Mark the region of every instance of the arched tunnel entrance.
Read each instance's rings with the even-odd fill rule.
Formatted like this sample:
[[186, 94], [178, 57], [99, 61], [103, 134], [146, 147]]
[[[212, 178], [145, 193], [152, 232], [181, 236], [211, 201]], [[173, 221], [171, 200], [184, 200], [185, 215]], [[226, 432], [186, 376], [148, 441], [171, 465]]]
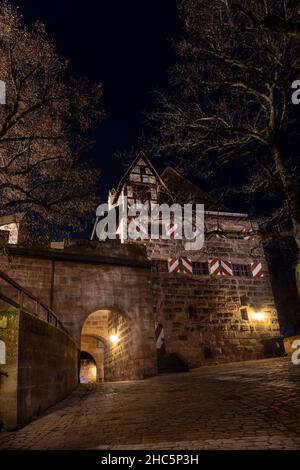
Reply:
[[80, 356], [80, 383], [93, 383], [97, 381], [97, 367], [96, 362], [92, 355], [88, 353], [85, 351], [81, 351]]
[[[81, 333], [81, 354], [83, 355], [82, 364], [82, 375], [80, 372], [80, 380], [85, 381], [87, 376], [92, 377], [92, 370], [94, 370], [95, 377], [93, 381], [98, 382], [116, 380], [126, 380], [140, 378], [144, 378], [144, 371], [142, 367], [143, 347], [140, 334], [137, 326], [129, 318], [119, 311], [114, 309], [105, 309], [103, 308], [88, 315], [84, 322]], [[84, 356], [88, 353], [91, 358], [89, 364], [89, 374], [88, 371], [88, 358]]]

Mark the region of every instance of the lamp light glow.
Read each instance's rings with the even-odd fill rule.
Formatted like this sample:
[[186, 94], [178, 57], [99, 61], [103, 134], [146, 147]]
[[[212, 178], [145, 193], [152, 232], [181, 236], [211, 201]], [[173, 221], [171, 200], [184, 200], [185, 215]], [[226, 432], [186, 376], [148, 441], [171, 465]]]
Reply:
[[260, 321], [264, 321], [266, 317], [265, 313], [261, 312], [254, 312], [252, 315], [253, 320]]
[[117, 344], [119, 339], [119, 336], [116, 332], [115, 334], [111, 334], [110, 337], [110, 342], [114, 345], [116, 345]]

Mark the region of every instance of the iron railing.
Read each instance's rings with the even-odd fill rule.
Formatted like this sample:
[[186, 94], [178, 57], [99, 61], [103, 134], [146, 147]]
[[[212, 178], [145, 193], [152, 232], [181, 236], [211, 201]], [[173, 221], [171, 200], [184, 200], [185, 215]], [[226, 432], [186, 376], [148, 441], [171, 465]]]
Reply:
[[[4, 281], [4, 285], [7, 285], [16, 289], [17, 293], [17, 300], [11, 298], [7, 295], [1, 292], [1, 282], [0, 287], [0, 299], [6, 303], [14, 307], [27, 312], [41, 318], [45, 320], [56, 327], [66, 331], [62, 324], [52, 309], [42, 302], [35, 296], [11, 278], [4, 272], [0, 271], [0, 280]], [[32, 310], [25, 307], [25, 299], [29, 299], [34, 302], [34, 307]], [[42, 314], [43, 310], [45, 315]]]

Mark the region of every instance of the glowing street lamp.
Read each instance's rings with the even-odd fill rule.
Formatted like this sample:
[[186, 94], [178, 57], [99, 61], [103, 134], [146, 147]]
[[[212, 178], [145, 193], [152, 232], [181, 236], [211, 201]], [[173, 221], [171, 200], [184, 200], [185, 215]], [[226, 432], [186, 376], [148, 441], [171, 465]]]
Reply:
[[258, 321], [264, 321], [266, 318], [266, 316], [264, 312], [254, 312], [252, 315], [253, 320]]
[[110, 342], [114, 345], [116, 345], [117, 344], [119, 339], [119, 336], [116, 332], [115, 334], [111, 334], [110, 337]]

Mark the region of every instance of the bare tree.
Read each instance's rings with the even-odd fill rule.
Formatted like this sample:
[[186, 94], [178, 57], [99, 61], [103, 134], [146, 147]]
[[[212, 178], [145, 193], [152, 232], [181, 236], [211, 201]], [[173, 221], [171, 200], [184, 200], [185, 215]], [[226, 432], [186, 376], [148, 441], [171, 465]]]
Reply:
[[20, 11], [3, 0], [0, 4], [0, 79], [6, 83], [6, 105], [0, 105], [0, 216], [19, 212], [26, 213], [38, 227], [49, 224], [53, 227], [78, 227], [79, 221], [95, 207], [95, 185], [98, 175], [83, 158], [84, 153], [90, 148], [89, 130], [103, 118], [104, 114], [101, 106], [102, 86], [97, 84], [91, 85], [85, 80], [74, 79], [70, 74], [68, 61], [60, 57], [53, 42], [48, 36], [44, 24], [36, 23], [29, 28], [23, 25]]
[[284, 235], [292, 234], [300, 249], [300, 218], [299, 149], [299, 109], [291, 103], [291, 83], [300, 76], [300, 9], [298, 0], [183, 0], [178, 4], [184, 30], [184, 36], [177, 46], [180, 61], [171, 69], [171, 82], [174, 92], [159, 95], [159, 106], [149, 117], [157, 132], [154, 141], [156, 151], [179, 157], [179, 164], [200, 172], [202, 177], [217, 179], [222, 174], [220, 181], [226, 185], [229, 178], [235, 191], [260, 197], [260, 204], [264, 204], [264, 198], [273, 197], [273, 212], [271, 217], [276, 223], [278, 233], [278, 221], [292, 220], [291, 226], [285, 225]]

